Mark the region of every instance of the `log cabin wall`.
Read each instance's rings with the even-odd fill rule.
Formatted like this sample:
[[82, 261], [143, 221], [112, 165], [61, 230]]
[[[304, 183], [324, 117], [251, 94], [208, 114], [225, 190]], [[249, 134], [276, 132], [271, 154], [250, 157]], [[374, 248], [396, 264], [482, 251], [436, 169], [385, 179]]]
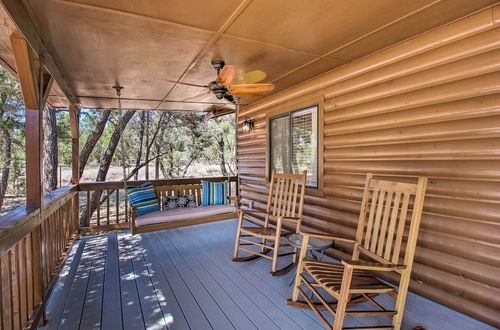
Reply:
[[[498, 5], [374, 54], [281, 92], [241, 109], [239, 120], [240, 125], [246, 116], [255, 119], [255, 129], [250, 133], [239, 132], [239, 169], [242, 200], [252, 200], [257, 208], [265, 208], [268, 176], [267, 136], [269, 116], [318, 102], [324, 106], [322, 137], [323, 164], [322, 194], [307, 194], [304, 208], [305, 226], [354, 238], [360, 206], [365, 174], [370, 171], [384, 178], [413, 181], [418, 175], [430, 178], [424, 209], [411, 286], [412, 291], [500, 328], [500, 7]], [[334, 253], [338, 258], [350, 252], [346, 246], [338, 245], [340, 250]]]

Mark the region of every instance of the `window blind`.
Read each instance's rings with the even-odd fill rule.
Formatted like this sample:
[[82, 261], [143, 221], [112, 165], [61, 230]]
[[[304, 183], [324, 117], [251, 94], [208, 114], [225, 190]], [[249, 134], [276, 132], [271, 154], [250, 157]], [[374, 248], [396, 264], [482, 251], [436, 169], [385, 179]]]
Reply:
[[271, 137], [270, 144], [271, 169], [274, 169], [279, 172], [290, 173], [302, 173], [305, 169], [307, 172], [307, 186], [312, 187], [318, 187], [318, 182], [317, 137], [318, 133], [317, 106], [311, 107], [288, 113], [270, 120], [270, 133]]
[[317, 177], [317, 107], [311, 107], [291, 113], [291, 165], [294, 173], [302, 173], [305, 169], [307, 172], [307, 185], [316, 187], [318, 178]]

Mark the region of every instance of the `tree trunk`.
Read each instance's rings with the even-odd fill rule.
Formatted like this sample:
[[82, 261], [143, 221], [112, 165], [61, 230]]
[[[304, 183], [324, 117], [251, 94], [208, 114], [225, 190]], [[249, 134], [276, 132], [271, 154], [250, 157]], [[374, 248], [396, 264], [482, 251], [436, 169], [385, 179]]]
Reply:
[[224, 143], [224, 139], [222, 135], [219, 135], [217, 139], [218, 151], [220, 163], [220, 167], [222, 176], [228, 176], [228, 173], [226, 167], [226, 163], [225, 159], [224, 148], [225, 144]]
[[[137, 153], [136, 162], [136, 167], [140, 165], [142, 156], [145, 127], [145, 118], [147, 111], [142, 111], [141, 116], [141, 126], [139, 134], [139, 141]], [[135, 175], [134, 179], [138, 181], [138, 175], [139, 175], [138, 171]]]
[[43, 110], [43, 119], [44, 141], [43, 175], [43, 188], [44, 194], [51, 192], [57, 188], [58, 178], [58, 153], [57, 136], [56, 113], [55, 109], [46, 106]]
[[136, 110], [128, 110], [120, 119], [112, 135], [108, 146], [101, 160], [99, 168], [96, 179], [96, 181], [105, 181], [110, 165], [119, 142], [123, 131], [130, 120], [133, 116]]
[[160, 162], [160, 169], [162, 173], [163, 177], [163, 179], [167, 179], [168, 178], [168, 174], [163, 163], [164, 162]]
[[[97, 173], [96, 180], [97, 182], [106, 180], [106, 177], [114, 155], [123, 132], [126, 126], [136, 111], [134, 110], [128, 110], [120, 119], [118, 123], [115, 128], [110, 140], [109, 144], [101, 160], [99, 168]], [[94, 192], [91, 199], [91, 210], [90, 214], [92, 215], [95, 211], [97, 207], [97, 197]], [[84, 212], [81, 217], [81, 226], [88, 226], [90, 219], [87, 218], [87, 214], [88, 213]]]
[[79, 164], [79, 178], [81, 179], [84, 169], [91, 154], [94, 148], [102, 134], [109, 119], [110, 113], [111, 115], [111, 110], [103, 110], [97, 123], [95, 128], [90, 134], [87, 139], [83, 148], [80, 153]]
[[1, 172], [0, 187], [0, 209], [2, 208], [4, 199], [7, 191], [9, 177], [10, 175], [10, 171], [12, 156], [12, 139], [9, 130], [4, 127], [2, 129], [4, 134], [5, 144], [4, 156], [5, 162]]
[[159, 143], [157, 143], [156, 148], [156, 154], [157, 158], [155, 160], [155, 179], [158, 180], [159, 178], [159, 170], [160, 172], [159, 166], [160, 160], [158, 156], [159, 156], [161, 151], [161, 147]]

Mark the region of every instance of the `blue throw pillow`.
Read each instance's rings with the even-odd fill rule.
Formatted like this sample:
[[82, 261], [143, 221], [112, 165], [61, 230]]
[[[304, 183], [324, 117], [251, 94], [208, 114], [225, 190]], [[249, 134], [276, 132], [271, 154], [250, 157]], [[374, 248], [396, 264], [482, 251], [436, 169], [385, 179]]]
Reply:
[[159, 202], [153, 186], [151, 182], [148, 182], [138, 186], [126, 186], [129, 201], [130, 205], [136, 209], [136, 214], [137, 216], [145, 214], [154, 211], [160, 210]]
[[230, 204], [227, 197], [229, 184], [228, 181], [220, 182], [211, 182], [202, 180], [202, 202], [201, 206]]

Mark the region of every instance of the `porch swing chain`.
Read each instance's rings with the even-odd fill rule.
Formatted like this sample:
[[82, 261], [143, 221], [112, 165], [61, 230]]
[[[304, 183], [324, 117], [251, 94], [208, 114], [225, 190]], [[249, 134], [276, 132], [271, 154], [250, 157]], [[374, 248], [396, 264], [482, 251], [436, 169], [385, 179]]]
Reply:
[[[120, 146], [123, 176], [123, 183], [125, 198], [125, 202], [128, 203], [127, 182], [126, 173], [125, 152], [123, 134], [124, 128], [121, 133], [120, 142]], [[121, 95], [121, 91], [123, 87], [119, 85], [113, 86], [116, 92], [116, 94], [118, 98], [117, 103], [118, 101], [118, 109], [121, 116], [122, 114]], [[125, 212], [127, 212], [127, 205], [126, 203]]]

